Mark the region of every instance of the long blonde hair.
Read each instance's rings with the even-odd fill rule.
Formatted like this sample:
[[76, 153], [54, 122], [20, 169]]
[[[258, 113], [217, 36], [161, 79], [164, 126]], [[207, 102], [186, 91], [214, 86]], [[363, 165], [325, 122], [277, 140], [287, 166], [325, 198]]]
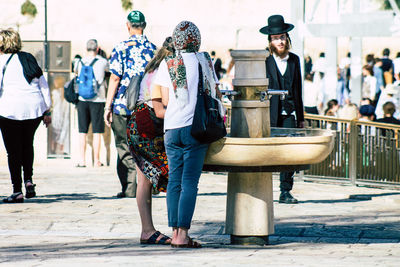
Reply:
[[11, 28], [8, 29], [0, 31], [0, 52], [7, 54], [10, 53], [16, 53], [20, 51], [22, 47], [22, 44], [20, 36], [18, 32]]

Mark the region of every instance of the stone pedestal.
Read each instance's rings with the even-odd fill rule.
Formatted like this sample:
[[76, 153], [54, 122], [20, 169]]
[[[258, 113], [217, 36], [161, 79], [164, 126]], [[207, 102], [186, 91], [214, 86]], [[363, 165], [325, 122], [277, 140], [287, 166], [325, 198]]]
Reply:
[[263, 245], [268, 243], [268, 235], [274, 234], [273, 211], [273, 203], [272, 174], [267, 172], [261, 172], [257, 173], [228, 173], [228, 186], [226, 224], [226, 233], [231, 234], [231, 243], [244, 245], [253, 244]]
[[236, 100], [232, 102], [232, 109], [231, 114], [234, 119], [231, 124], [231, 128], [230, 137], [238, 137], [257, 138], [266, 137], [270, 136], [270, 124], [269, 101], [262, 102], [258, 100]]
[[[273, 215], [272, 173], [264, 172], [254, 172], [250, 173], [242, 172], [238, 173], [234, 172], [229, 172], [228, 177], [226, 227], [226, 233], [231, 234], [231, 243], [236, 244], [254, 244], [263, 245], [268, 243], [268, 236], [274, 232]], [[265, 60], [268, 54], [266, 50], [236, 50], [231, 53], [235, 61], [235, 77], [233, 81], [234, 89], [240, 93], [232, 103], [231, 137], [255, 138], [270, 137], [270, 125], [269, 100], [260, 101], [260, 93], [267, 90], [268, 82], [266, 78], [265, 64]]]

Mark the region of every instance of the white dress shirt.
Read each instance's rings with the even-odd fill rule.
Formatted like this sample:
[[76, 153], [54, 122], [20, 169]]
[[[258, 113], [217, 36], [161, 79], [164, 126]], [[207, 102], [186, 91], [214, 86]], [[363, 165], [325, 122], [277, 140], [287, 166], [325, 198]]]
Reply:
[[287, 67], [287, 61], [289, 57], [289, 55], [288, 55], [283, 58], [280, 57], [274, 54], [273, 55], [273, 56], [277, 65], [278, 68], [282, 76], [285, 74]]

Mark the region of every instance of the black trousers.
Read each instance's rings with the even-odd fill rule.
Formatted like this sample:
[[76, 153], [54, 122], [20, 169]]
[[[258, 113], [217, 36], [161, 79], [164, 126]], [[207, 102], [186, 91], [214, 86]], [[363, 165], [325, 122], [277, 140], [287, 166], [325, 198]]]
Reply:
[[24, 182], [29, 180], [32, 181], [33, 170], [34, 152], [33, 142], [35, 133], [43, 117], [40, 117], [35, 119], [21, 120], [13, 120], [2, 117], [0, 117], [0, 127], [8, 157], [8, 165], [14, 193], [21, 192], [22, 190], [22, 170], [23, 168]]
[[[280, 175], [280, 188], [281, 192], [284, 191], [291, 191], [293, 187], [293, 180], [294, 172], [281, 172]], [[295, 116], [291, 115], [287, 116], [283, 115], [278, 117], [278, 127], [289, 128], [296, 128], [296, 121]]]

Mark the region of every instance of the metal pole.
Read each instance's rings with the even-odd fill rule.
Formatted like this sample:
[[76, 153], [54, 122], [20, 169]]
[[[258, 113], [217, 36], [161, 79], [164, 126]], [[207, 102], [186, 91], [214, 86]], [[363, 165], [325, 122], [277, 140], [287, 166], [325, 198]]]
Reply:
[[44, 57], [45, 55], [44, 62], [44, 66], [45, 72], [48, 72], [48, 47], [47, 30], [47, 0], [44, 1], [45, 17], [45, 31], [44, 48]]
[[350, 148], [349, 153], [349, 174], [350, 182], [354, 185], [355, 185], [357, 176], [357, 162], [358, 142], [358, 127], [353, 119], [350, 123], [350, 134], [349, 139], [350, 137], [349, 148]]

